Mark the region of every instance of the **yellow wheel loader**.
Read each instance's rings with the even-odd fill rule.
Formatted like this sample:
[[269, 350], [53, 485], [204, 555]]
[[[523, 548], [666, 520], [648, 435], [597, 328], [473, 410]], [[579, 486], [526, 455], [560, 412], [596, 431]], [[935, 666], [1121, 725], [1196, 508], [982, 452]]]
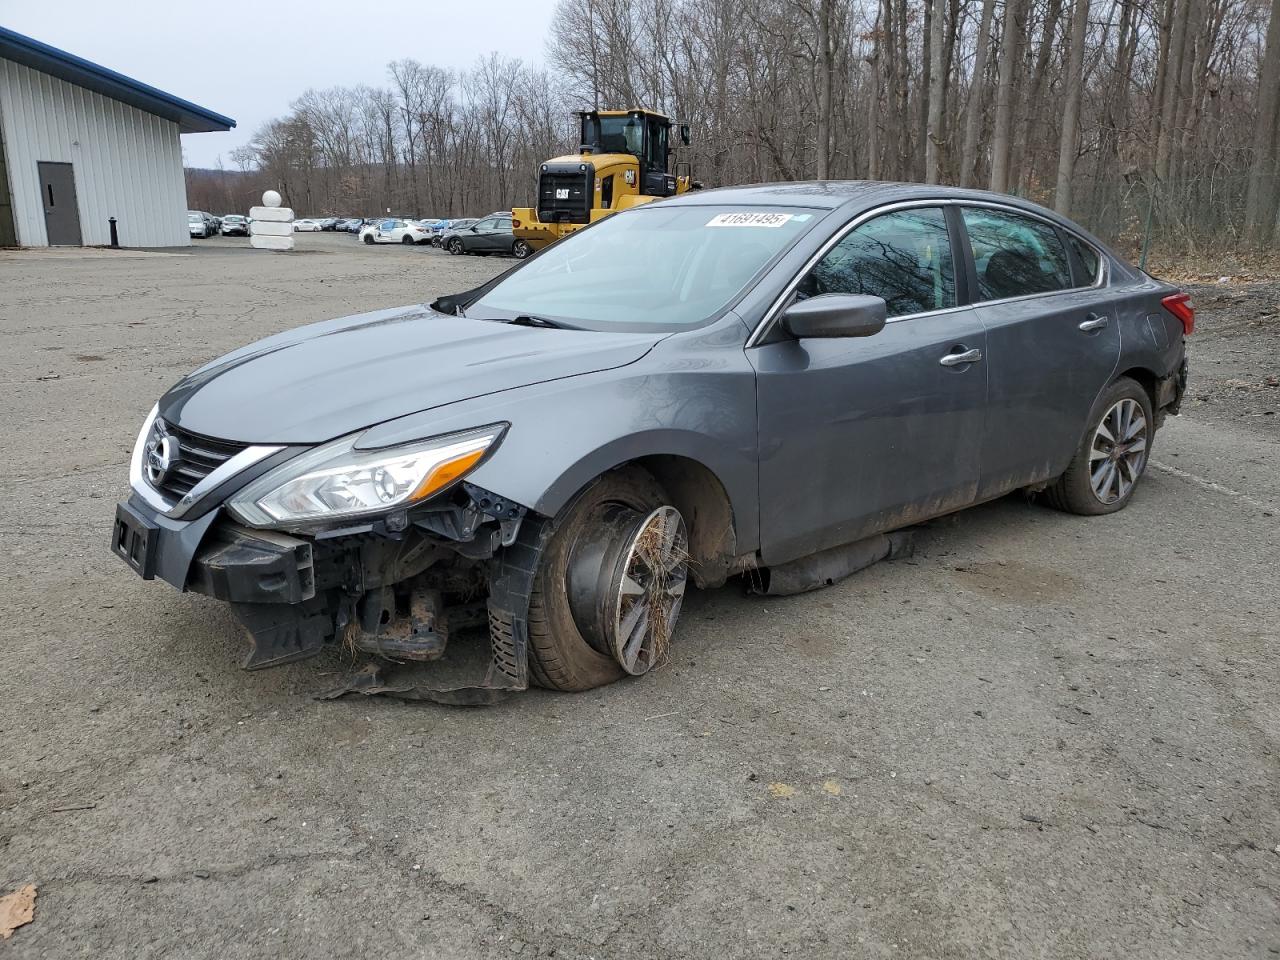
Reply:
[[[677, 163], [670, 170], [672, 119], [652, 111], [636, 109], [621, 111], [580, 111], [581, 135], [579, 153], [557, 157], [544, 162], [539, 169], [537, 208], [512, 208], [513, 234], [536, 250], [588, 224], [616, 212], [696, 188], [687, 163]], [[679, 124], [676, 131], [682, 144], [689, 144], [689, 125]]]

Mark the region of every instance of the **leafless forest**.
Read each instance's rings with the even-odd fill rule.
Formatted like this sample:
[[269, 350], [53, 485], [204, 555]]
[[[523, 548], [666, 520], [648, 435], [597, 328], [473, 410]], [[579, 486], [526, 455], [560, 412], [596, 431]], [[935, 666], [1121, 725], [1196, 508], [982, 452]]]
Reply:
[[542, 68], [492, 53], [461, 73], [406, 59], [391, 64], [385, 86], [308, 90], [233, 157], [238, 170], [189, 172], [191, 204], [216, 211], [246, 208], [267, 185], [281, 189], [300, 214], [369, 215], [386, 210], [423, 216], [472, 215], [531, 202], [538, 161], [577, 145], [573, 109], [648, 105], [692, 124], [693, 145], [680, 151], [706, 186], [804, 178], [863, 178], [964, 184], [1023, 195], [1063, 211], [1132, 253], [1150, 236], [1158, 247], [1210, 254], [1223, 249], [1273, 249], [1280, 239], [1280, 0], [560, 0]]

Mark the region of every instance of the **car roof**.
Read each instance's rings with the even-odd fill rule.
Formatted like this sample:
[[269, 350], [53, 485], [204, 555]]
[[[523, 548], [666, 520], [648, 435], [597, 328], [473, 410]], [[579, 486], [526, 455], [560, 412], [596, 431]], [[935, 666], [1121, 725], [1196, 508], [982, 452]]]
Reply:
[[869, 181], [799, 181], [760, 184], [690, 191], [664, 200], [664, 204], [689, 205], [721, 205], [728, 204], [792, 206], [834, 210], [840, 208], [863, 209], [902, 200], [951, 199], [983, 201], [996, 201], [1057, 217], [1044, 208], [1016, 197], [979, 190], [914, 183]]

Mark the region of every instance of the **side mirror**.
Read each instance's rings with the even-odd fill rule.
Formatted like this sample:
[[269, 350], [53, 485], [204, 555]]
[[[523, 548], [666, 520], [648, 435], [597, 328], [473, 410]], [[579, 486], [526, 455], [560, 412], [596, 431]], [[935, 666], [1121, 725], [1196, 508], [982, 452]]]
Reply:
[[690, 124], [679, 124], [679, 137], [682, 144], [686, 146], [690, 144]]
[[782, 327], [796, 339], [811, 338], [834, 338], [871, 336], [881, 331], [885, 325], [888, 307], [882, 298], [865, 295], [841, 294], [826, 294], [799, 301], [787, 308], [782, 317]]

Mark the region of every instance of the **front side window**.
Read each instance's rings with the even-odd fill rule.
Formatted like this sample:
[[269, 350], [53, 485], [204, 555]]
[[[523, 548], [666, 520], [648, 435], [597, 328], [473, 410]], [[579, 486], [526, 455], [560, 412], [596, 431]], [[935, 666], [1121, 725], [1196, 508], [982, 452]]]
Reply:
[[391, 220], [385, 220], [380, 225], [380, 229], [387, 231], [391, 230], [395, 228], [395, 221]]
[[964, 224], [972, 247], [978, 282], [979, 301], [1004, 299], [1068, 289], [1073, 285], [1068, 257], [1056, 230], [1049, 224], [1030, 217], [1008, 211], [984, 208], [966, 208], [962, 211]]
[[954, 263], [945, 217], [940, 208], [920, 208], [893, 212], [876, 217], [857, 227], [836, 244], [810, 271], [796, 288], [802, 298], [836, 293], [872, 295], [885, 299], [889, 318], [953, 307], [957, 305]]
[[487, 219], [481, 220], [474, 225], [477, 230], [486, 230], [494, 228], [496, 224], [496, 219], [491, 218]]

